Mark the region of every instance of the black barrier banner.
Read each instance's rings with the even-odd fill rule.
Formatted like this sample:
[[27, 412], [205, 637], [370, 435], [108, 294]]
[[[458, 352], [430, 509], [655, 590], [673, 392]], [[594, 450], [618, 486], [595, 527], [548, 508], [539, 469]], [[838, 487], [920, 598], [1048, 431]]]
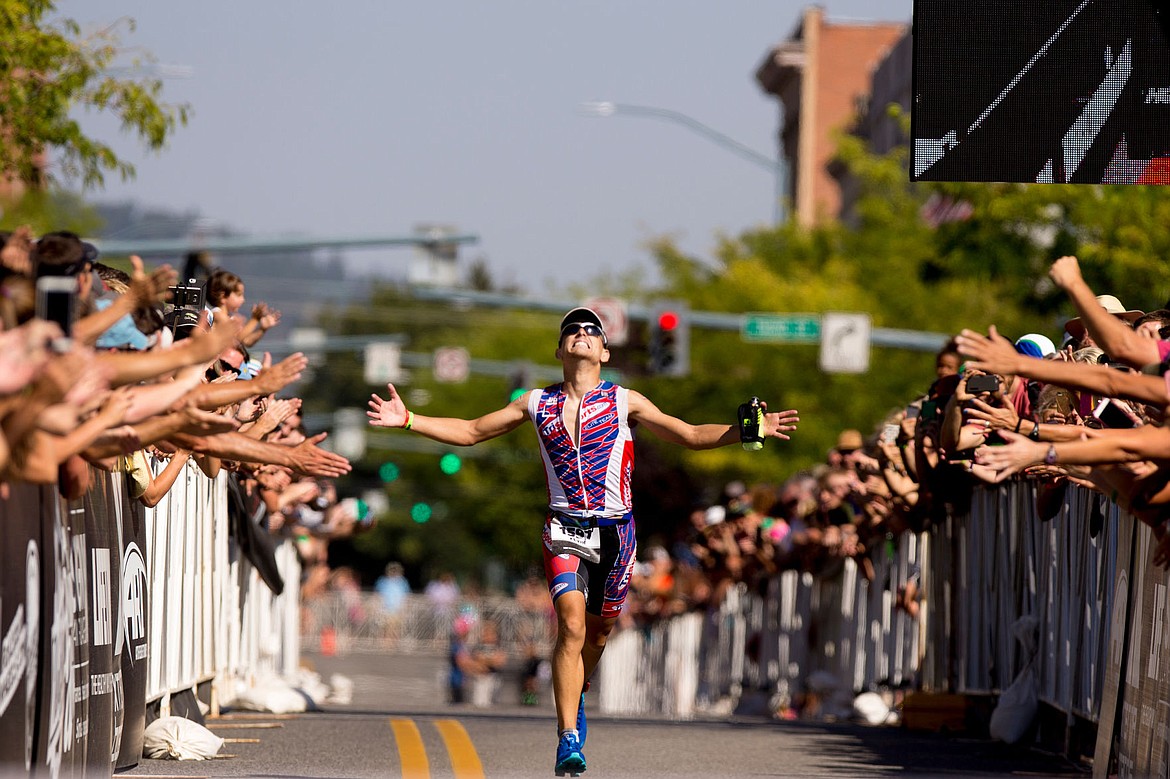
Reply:
[[67, 505], [58, 495], [56, 487], [41, 487], [43, 540], [46, 562], [42, 567], [42, 590], [46, 609], [42, 617], [40, 664], [43, 670], [38, 697], [38, 731], [34, 772], [52, 778], [84, 774], [88, 720], [89, 676], [89, 646], [88, 591], [84, 510], [79, 502]]
[[145, 560], [146, 532], [144, 507], [136, 500], [130, 499], [121, 474], [112, 474], [114, 486], [112, 504], [117, 518], [122, 558], [118, 625], [115, 640], [115, 656], [120, 657], [121, 679], [124, 713], [120, 745], [115, 757], [115, 768], [121, 770], [137, 765], [143, 753], [143, 737], [146, 724], [146, 702], [148, 645], [149, 581]]
[[25, 484], [12, 484], [10, 488], [10, 497], [0, 502], [0, 548], [4, 555], [4, 565], [0, 567], [0, 775], [30, 770], [34, 746], [41, 601], [41, 582], [40, 539], [41, 529], [40, 494], [38, 488]]
[[1130, 583], [1136, 521], [1128, 514], [1120, 514], [1116, 525], [1117, 541], [1114, 580], [1109, 583], [1113, 588], [1112, 608], [1110, 615], [1109, 638], [1101, 707], [1098, 722], [1098, 734], [1094, 754], [1093, 775], [1095, 779], [1103, 779], [1108, 775], [1114, 744], [1116, 724], [1120, 721], [1118, 711], [1121, 700], [1121, 682], [1128, 643], [1131, 639], [1128, 630], [1131, 593]]
[[121, 664], [114, 656], [115, 632], [118, 625], [115, 594], [120, 592], [121, 547], [117, 540], [111, 508], [112, 499], [109, 474], [91, 469], [91, 486], [80, 502], [84, 510], [89, 607], [89, 665], [84, 677], [88, 690], [88, 721], [86, 763], [88, 770], [100, 775], [108, 773], [119, 748], [122, 727]]

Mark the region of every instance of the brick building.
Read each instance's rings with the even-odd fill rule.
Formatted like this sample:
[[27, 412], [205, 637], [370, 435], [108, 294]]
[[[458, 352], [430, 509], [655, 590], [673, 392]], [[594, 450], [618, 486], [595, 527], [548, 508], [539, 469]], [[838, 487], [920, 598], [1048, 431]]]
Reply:
[[773, 49], [757, 69], [756, 80], [766, 92], [777, 97], [782, 107], [778, 150], [788, 169], [785, 197], [789, 200], [793, 217], [802, 225], [814, 225], [820, 218], [840, 216], [843, 204], [841, 184], [828, 168], [835, 150], [834, 131], [854, 129], [860, 114], [865, 116], [874, 71], [901, 40], [908, 37], [909, 24], [890, 22], [835, 22], [827, 20], [821, 6], [809, 6], [791, 36]]

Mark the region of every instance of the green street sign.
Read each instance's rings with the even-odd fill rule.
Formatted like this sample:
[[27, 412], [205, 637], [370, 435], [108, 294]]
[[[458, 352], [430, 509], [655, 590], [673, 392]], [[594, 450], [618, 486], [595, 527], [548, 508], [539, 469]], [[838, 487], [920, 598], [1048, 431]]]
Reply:
[[799, 343], [818, 343], [821, 335], [821, 325], [820, 316], [815, 314], [772, 314], [755, 313], [744, 315], [741, 327], [741, 339], [748, 342]]

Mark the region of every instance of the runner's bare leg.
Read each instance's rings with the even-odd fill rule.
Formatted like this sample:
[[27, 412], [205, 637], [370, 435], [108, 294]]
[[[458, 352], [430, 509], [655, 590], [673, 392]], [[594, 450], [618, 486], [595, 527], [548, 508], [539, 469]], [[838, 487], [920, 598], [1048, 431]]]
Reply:
[[570, 591], [557, 598], [555, 608], [558, 620], [558, 634], [552, 654], [552, 680], [558, 723], [558, 731], [575, 728], [580, 695], [585, 679], [583, 657], [586, 633], [585, 595], [579, 591]]
[[590, 679], [597, 665], [604, 650], [607, 639], [617, 622], [617, 617], [603, 617], [586, 613], [586, 634], [582, 653], [583, 661], [583, 677], [582, 684]]

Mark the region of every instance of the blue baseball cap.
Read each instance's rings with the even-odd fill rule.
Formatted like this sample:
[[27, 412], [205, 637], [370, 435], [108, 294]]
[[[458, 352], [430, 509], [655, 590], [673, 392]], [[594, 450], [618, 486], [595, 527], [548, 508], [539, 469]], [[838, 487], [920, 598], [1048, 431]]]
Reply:
[[[120, 318], [97, 339], [95, 346], [102, 349], [122, 349], [145, 350], [150, 346], [150, 339], [137, 328], [131, 315], [127, 314]], [[99, 310], [105, 310], [113, 301], [99, 299], [94, 303]]]

